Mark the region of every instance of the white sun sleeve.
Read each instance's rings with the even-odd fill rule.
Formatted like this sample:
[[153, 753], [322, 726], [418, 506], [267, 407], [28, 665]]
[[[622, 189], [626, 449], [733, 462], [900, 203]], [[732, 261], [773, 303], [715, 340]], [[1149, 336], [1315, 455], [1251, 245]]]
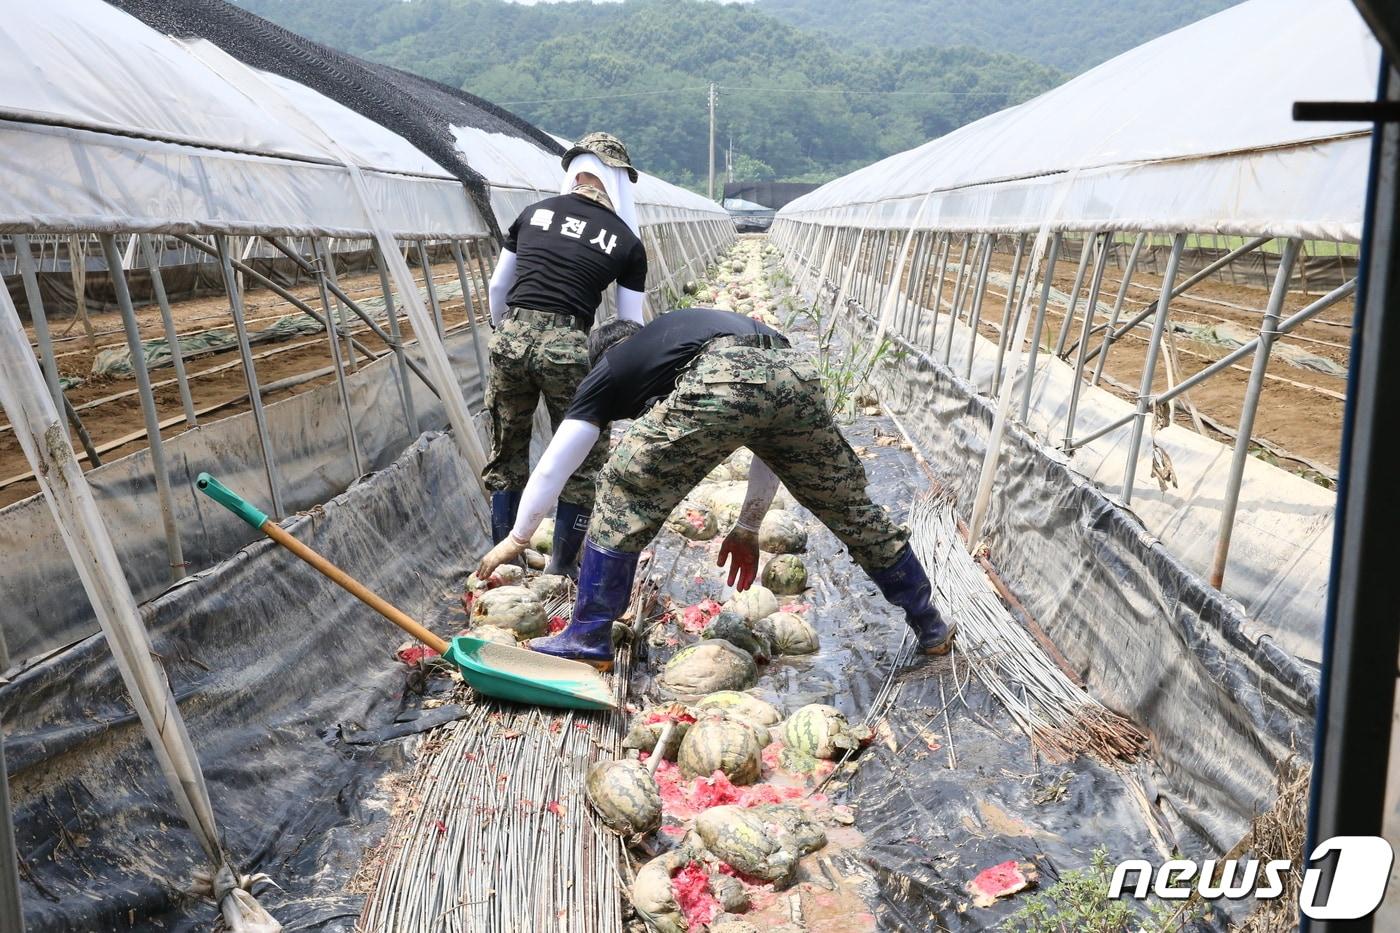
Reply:
[[490, 315], [493, 327], [499, 326], [508, 307], [507, 300], [510, 289], [515, 283], [517, 272], [517, 258], [515, 253], [502, 248], [488, 287]]
[[565, 419], [560, 425], [547, 449], [531, 474], [521, 498], [514, 527], [511, 534], [517, 544], [527, 544], [543, 519], [555, 507], [560, 493], [569, 477], [581, 466], [600, 434], [600, 428], [588, 422], [575, 419]]
[[617, 304], [618, 318], [622, 320], [631, 321], [640, 325], [644, 323], [643, 316], [643, 310], [645, 299], [645, 293], [622, 287], [620, 284], [617, 288]]
[[762, 460], [755, 456], [751, 464], [745, 499], [736, 525], [752, 531], [757, 531], [776, 494], [779, 484], [779, 478]]

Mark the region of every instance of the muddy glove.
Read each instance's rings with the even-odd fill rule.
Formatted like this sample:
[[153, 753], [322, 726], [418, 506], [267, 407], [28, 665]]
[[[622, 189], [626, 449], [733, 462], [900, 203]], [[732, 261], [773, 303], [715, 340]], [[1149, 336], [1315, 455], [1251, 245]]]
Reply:
[[500, 565], [515, 561], [522, 553], [529, 543], [516, 540], [513, 532], [502, 541], [496, 545], [482, 558], [476, 572], [478, 580], [487, 580]]
[[723, 567], [729, 560], [728, 577], [728, 584], [741, 592], [747, 590], [753, 583], [756, 578], [759, 558], [759, 550], [757, 529], [746, 526], [741, 522], [735, 526], [722, 543], [716, 565]]

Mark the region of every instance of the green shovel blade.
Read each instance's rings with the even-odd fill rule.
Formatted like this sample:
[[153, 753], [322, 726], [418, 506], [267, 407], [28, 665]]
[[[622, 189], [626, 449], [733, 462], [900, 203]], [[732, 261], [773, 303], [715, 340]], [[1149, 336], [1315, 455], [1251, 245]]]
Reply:
[[615, 709], [616, 704], [608, 684], [597, 670], [582, 662], [566, 660], [521, 648], [507, 646], [464, 635], [453, 638], [445, 657], [461, 671], [465, 680], [480, 694], [525, 704], [552, 707], [598, 710]]

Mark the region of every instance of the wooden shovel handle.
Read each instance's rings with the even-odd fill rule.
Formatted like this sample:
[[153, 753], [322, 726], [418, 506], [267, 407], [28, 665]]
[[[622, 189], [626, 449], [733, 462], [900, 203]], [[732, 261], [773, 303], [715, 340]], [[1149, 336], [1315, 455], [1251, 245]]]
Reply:
[[265, 520], [260, 526], [261, 531], [365, 604], [418, 640], [441, 654], [446, 654], [449, 647], [448, 642], [426, 628], [402, 611], [374, 593], [362, 584], [270, 520]]

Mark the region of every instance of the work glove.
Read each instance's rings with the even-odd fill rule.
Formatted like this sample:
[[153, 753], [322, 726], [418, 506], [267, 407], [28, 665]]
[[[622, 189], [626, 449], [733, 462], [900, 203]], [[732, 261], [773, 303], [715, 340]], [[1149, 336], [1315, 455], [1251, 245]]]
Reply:
[[502, 541], [491, 549], [481, 560], [477, 569], [476, 573], [478, 580], [486, 580], [501, 565], [515, 561], [523, 552], [527, 544], [515, 540], [513, 532]]
[[738, 523], [725, 538], [720, 548], [716, 566], [723, 567], [728, 560], [728, 585], [741, 592], [747, 590], [756, 579], [759, 557], [759, 550], [757, 530]]

